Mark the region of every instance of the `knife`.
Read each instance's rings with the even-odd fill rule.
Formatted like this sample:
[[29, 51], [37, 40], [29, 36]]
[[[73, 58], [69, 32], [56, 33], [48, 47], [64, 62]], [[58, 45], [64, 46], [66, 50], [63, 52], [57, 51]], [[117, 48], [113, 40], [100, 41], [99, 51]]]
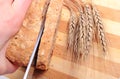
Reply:
[[46, 18], [47, 11], [51, 0], [46, 0], [46, 1], [42, 15], [41, 27], [39, 32], [38, 37], [36, 42], [31, 56], [28, 64], [24, 75], [23, 79], [27, 79], [31, 68], [33, 68], [33, 72], [34, 74], [35, 66], [37, 60], [36, 56], [37, 57], [38, 50], [40, 43], [44, 30]]
[[31, 66], [33, 66], [34, 68], [36, 61], [37, 52], [41, 39], [44, 29], [44, 27], [41, 27], [38, 37], [36, 43], [34, 47], [34, 49], [31, 56], [27, 67], [24, 75], [23, 79], [27, 79]]

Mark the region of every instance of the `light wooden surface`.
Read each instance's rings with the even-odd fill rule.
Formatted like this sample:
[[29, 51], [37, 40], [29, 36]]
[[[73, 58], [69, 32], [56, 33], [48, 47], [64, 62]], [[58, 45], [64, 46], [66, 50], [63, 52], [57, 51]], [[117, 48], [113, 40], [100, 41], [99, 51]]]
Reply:
[[[76, 64], [75, 63], [73, 67], [71, 64], [73, 64], [66, 55], [66, 44], [67, 28], [67, 24], [69, 17], [69, 11], [64, 7], [63, 6], [61, 20], [59, 26], [57, 34], [57, 37], [54, 50], [53, 52], [53, 56], [51, 61], [49, 70], [45, 72], [36, 71], [34, 74], [34, 75], [33, 79], [118, 79], [120, 76], [120, 41], [119, 43], [120, 37], [120, 15], [119, 17], [120, 11], [120, 4], [119, 0], [92, 0], [93, 2], [99, 10], [103, 18], [104, 26], [105, 24], [105, 29], [107, 37], [108, 42], [109, 56], [107, 56], [106, 60], [99, 54], [97, 49], [95, 45], [94, 52], [95, 53], [91, 52], [91, 53], [89, 56], [87, 63], [79, 64], [81, 65]], [[25, 69], [23, 68], [19, 68], [15, 73], [7, 75], [5, 75], [11, 79], [22, 79]]]

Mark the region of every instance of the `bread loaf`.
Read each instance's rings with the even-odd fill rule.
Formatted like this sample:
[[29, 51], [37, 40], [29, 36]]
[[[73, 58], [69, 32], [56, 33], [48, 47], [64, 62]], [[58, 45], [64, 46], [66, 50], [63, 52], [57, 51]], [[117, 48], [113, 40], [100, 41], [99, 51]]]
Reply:
[[[31, 55], [34, 48], [40, 27], [42, 16], [43, 7], [46, 1], [47, 0], [33, 0], [33, 1], [29, 9], [23, 22], [22, 26], [20, 30], [10, 41], [7, 49], [6, 56], [12, 63], [22, 66], [27, 66], [28, 63]], [[44, 70], [48, 69], [48, 67], [52, 53], [54, 40], [55, 40], [55, 36], [57, 28], [57, 26], [59, 19], [62, 6], [62, 0], [51, 0], [46, 17], [45, 27], [43, 35], [41, 41], [38, 53], [36, 68], [39, 69]]]

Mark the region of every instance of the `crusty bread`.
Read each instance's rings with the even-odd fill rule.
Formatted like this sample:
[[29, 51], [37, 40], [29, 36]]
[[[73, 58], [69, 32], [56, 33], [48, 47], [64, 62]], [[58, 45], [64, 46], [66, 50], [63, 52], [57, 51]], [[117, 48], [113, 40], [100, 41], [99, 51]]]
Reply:
[[[19, 32], [11, 39], [7, 49], [6, 56], [11, 62], [21, 66], [27, 66], [28, 63], [31, 55], [34, 48], [34, 47], [40, 27], [42, 16], [43, 7], [45, 3], [46, 0], [33, 0], [33, 1], [27, 13], [22, 26]], [[59, 19], [62, 6], [62, 0], [51, 0], [48, 10], [46, 18], [45, 27], [43, 35], [41, 41], [38, 53], [36, 68], [38, 69], [45, 70], [47, 69], [49, 64], [51, 55], [52, 53], [53, 47], [53, 43], [55, 38], [55, 34], [57, 27], [58, 21]]]

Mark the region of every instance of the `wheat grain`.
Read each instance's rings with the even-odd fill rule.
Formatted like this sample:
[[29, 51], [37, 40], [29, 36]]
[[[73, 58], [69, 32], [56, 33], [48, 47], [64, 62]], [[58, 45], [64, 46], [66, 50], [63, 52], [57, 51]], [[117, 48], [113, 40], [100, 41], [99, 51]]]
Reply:
[[104, 53], [105, 55], [106, 51], [106, 47], [107, 45], [105, 36], [104, 27], [103, 23], [98, 11], [95, 7], [92, 6], [93, 12], [94, 21], [96, 29], [97, 34], [96, 32], [97, 40], [102, 48], [102, 50]]
[[85, 4], [84, 6], [84, 10], [86, 18], [86, 25], [87, 23], [86, 28], [86, 39], [85, 37], [86, 41], [85, 39], [86, 43], [86, 47], [84, 48], [86, 48], [85, 53], [87, 56], [90, 51], [91, 46], [93, 41], [92, 38], [93, 40], [93, 25], [94, 27], [93, 18], [91, 6], [90, 4]]

